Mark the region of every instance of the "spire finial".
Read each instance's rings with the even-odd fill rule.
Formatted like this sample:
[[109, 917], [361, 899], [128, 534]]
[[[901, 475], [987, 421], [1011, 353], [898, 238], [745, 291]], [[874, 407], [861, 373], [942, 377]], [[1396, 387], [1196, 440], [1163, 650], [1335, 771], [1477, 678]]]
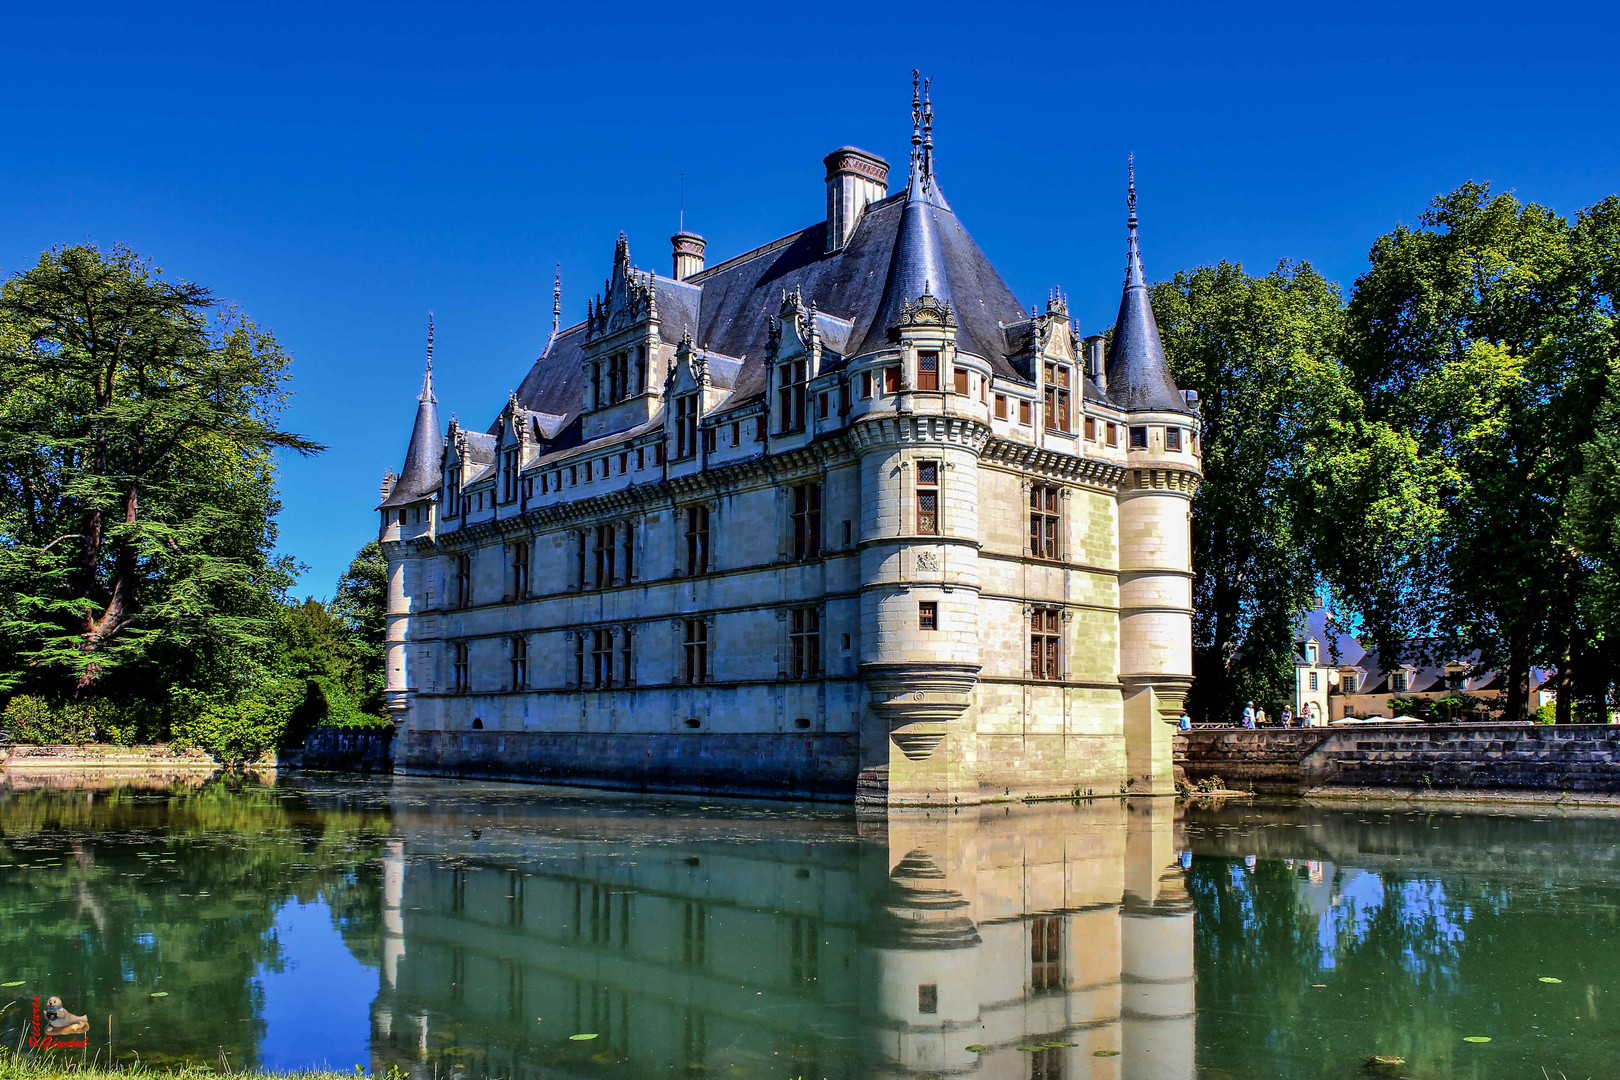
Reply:
[[1134, 151], [1128, 155], [1128, 225], [1132, 230], [1136, 229], [1138, 224], [1136, 206], [1136, 193], [1134, 183]]
[[923, 128], [923, 171], [925, 176], [931, 176], [933, 169], [933, 138], [932, 134], [933, 114], [930, 94], [931, 78], [925, 78], [923, 82], [922, 122]]
[[913, 88], [912, 108], [913, 124], [911, 161], [914, 170], [917, 165], [923, 140], [921, 131], [922, 117], [920, 90], [920, 72], [917, 68], [912, 70]]
[[684, 232], [684, 171], [680, 175], [680, 195], [678, 225], [678, 232]]
[[561, 301], [561, 278], [559, 261], [556, 265], [554, 288], [553, 323], [553, 335], [557, 333], [560, 327]]
[[433, 355], [434, 321], [433, 312], [430, 310], [426, 355], [426, 365], [423, 386], [419, 398], [419, 402], [425, 402], [436, 401], [432, 387], [432, 365]]

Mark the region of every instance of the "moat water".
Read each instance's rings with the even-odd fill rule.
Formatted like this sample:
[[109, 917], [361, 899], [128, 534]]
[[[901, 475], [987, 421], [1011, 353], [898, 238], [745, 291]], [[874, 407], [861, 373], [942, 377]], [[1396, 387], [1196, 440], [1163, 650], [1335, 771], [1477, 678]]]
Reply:
[[571, 792], [509, 785], [430, 781], [108, 782], [0, 777], [0, 1041], [25, 1042], [33, 998], [55, 995], [91, 1021], [90, 1058], [284, 1069], [324, 1064], [425, 1077], [1002, 1078], [1017, 1080], [1365, 1077], [1372, 1054], [1405, 1059], [1378, 1074], [1419, 1078], [1605, 1077], [1620, 1074], [1620, 814], [1482, 807], [1285, 804], [1179, 808], [1111, 800], [867, 818], [843, 809]]

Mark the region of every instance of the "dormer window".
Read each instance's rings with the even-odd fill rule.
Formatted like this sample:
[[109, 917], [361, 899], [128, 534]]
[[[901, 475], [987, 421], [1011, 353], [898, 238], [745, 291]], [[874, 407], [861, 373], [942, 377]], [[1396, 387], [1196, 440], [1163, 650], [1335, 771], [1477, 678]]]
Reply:
[[503, 465], [504, 501], [509, 502], [513, 501], [517, 495], [518, 463], [518, 450], [505, 451]]
[[1391, 674], [1390, 679], [1390, 686], [1391, 692], [1398, 694], [1403, 694], [1407, 692], [1409, 685], [1408, 673], [1402, 669]]
[[1306, 645], [1306, 654], [1308, 662], [1313, 665], [1317, 664], [1319, 658], [1318, 645], [1313, 642]]
[[795, 432], [803, 429], [806, 421], [806, 385], [808, 374], [808, 362], [806, 358], [799, 357], [780, 364], [777, 369], [778, 387], [779, 432]]
[[698, 396], [694, 393], [681, 396], [676, 399], [676, 416], [675, 420], [676, 432], [676, 459], [682, 459], [695, 455], [697, 451]]
[[1044, 366], [1045, 386], [1045, 425], [1047, 430], [1069, 432], [1072, 426], [1070, 416], [1070, 369], [1068, 365], [1047, 362]]
[[608, 390], [607, 401], [610, 403], [619, 401], [629, 395], [629, 353], [620, 351], [610, 357], [608, 367]]

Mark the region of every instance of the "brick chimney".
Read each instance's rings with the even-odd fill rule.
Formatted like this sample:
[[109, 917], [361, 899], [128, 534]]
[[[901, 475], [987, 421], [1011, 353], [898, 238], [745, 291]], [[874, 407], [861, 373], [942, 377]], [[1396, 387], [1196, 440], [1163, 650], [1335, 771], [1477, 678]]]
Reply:
[[671, 240], [673, 247], [673, 275], [676, 280], [685, 280], [701, 271], [704, 267], [705, 240], [697, 234], [683, 231], [672, 236]]
[[844, 146], [825, 156], [827, 197], [826, 250], [830, 252], [840, 250], [849, 240], [866, 205], [886, 197], [889, 164], [881, 158], [852, 146]]

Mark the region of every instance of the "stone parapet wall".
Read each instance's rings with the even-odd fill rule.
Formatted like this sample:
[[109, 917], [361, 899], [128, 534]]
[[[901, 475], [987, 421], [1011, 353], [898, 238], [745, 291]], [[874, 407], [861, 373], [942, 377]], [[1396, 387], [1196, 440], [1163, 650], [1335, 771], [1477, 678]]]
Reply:
[[[180, 768], [214, 770], [219, 764], [205, 751], [197, 747], [177, 748], [162, 744], [135, 746], [120, 746], [104, 744], [70, 745], [30, 745], [16, 744], [0, 748], [0, 766], [10, 770], [28, 769], [97, 768], [143, 768], [149, 766], [160, 766], [166, 769]], [[275, 759], [272, 753], [263, 764], [274, 765]]]
[[1279, 730], [1199, 729], [1176, 736], [1176, 764], [1191, 783], [1217, 775], [1230, 786], [1266, 791], [1298, 792], [1317, 787], [1439, 788], [1465, 790], [1518, 789], [1587, 792], [1620, 791], [1620, 725], [1546, 725], [1499, 723], [1495, 724], [1391, 724]]

